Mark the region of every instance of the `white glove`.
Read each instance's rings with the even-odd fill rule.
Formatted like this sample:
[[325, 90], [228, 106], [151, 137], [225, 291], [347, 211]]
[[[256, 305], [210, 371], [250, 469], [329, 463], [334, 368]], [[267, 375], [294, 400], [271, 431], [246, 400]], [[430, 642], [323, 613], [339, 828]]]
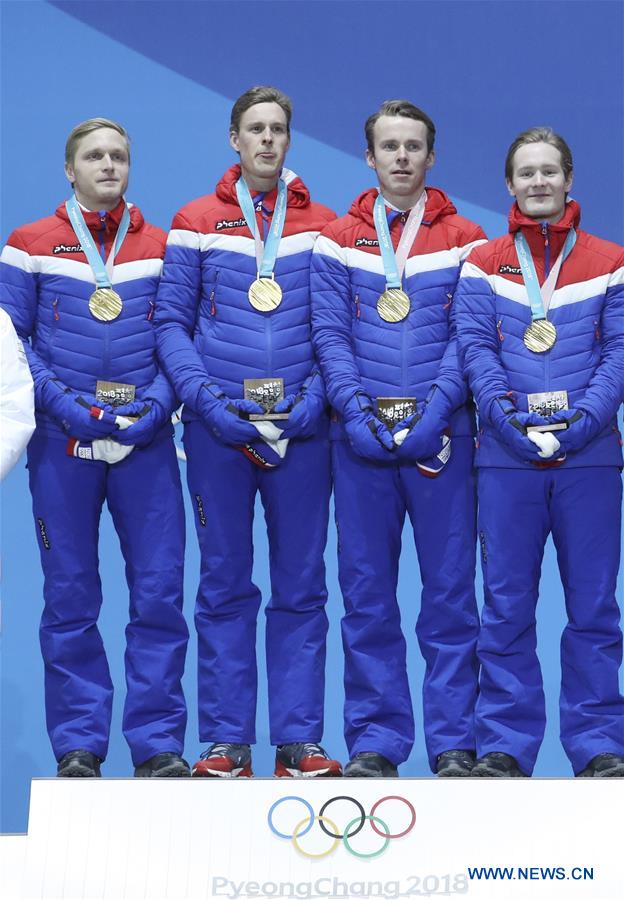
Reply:
[[122, 445], [109, 438], [96, 440], [91, 443], [92, 453], [93, 460], [102, 461], [112, 464], [118, 463], [128, 456], [134, 448], [134, 445]]
[[560, 448], [560, 443], [552, 432], [545, 432], [529, 431], [526, 436], [540, 448], [537, 456], [547, 459], [552, 457]]
[[393, 439], [396, 446], [400, 447], [406, 438], [409, 433], [409, 429], [405, 428], [393, 435]]
[[250, 423], [255, 426], [261, 437], [276, 454], [282, 459], [285, 457], [289, 441], [289, 438], [281, 438], [282, 430], [272, 421], [261, 421]]

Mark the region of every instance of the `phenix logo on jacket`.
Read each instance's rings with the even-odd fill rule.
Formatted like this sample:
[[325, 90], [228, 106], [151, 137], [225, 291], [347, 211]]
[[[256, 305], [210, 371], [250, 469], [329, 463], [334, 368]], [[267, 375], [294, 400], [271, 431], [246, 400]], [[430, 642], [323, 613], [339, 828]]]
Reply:
[[[145, 222], [139, 208], [129, 205], [131, 225], [115, 261], [113, 283], [123, 302], [121, 314], [113, 321], [103, 322], [93, 317], [89, 309], [89, 298], [96, 287], [93, 272], [77, 242], [63, 202], [53, 215], [17, 229], [11, 234], [0, 258], [0, 304], [9, 313], [19, 336], [24, 340], [31, 338], [32, 346], [26, 348], [35, 386], [38, 426], [60, 434], [60, 427], [40, 409], [40, 392], [48, 380], [57, 378], [76, 391], [94, 395], [97, 379], [134, 384], [136, 388], [136, 400], [152, 397], [169, 413], [175, 406], [175, 396], [167, 380], [157, 369], [153, 321], [154, 302], [162, 266], [166, 236], [161, 230]], [[125, 204], [121, 201], [115, 209], [105, 214], [85, 211], [84, 218], [98, 248], [107, 257], [114, 242]]]
[[[402, 288], [410, 297], [410, 312], [403, 321], [392, 323], [383, 320], [377, 310], [377, 300], [387, 286], [373, 218], [373, 206], [379, 191], [375, 188], [365, 191], [354, 202], [347, 215], [328, 225], [317, 241], [312, 261], [313, 321], [313, 338], [328, 386], [329, 400], [339, 413], [358, 390], [374, 398], [382, 396], [426, 398], [434, 381], [447, 394], [455, 411], [450, 425], [454, 435], [475, 433], [473, 417], [467, 403], [467, 389], [458, 364], [449, 315], [462, 262], [476, 244], [487, 240], [480, 227], [460, 216], [446, 194], [435, 188], [427, 188], [427, 198], [423, 220], [405, 266]], [[389, 228], [395, 252], [401, 235], [400, 216], [396, 216]]]
[[[488, 413], [494, 399], [509, 394], [519, 410], [528, 411], [527, 394], [567, 390], [568, 406], [586, 410], [600, 425], [600, 433], [581, 450], [568, 455], [565, 466], [622, 465], [622, 454], [616, 422], [617, 410], [624, 397], [624, 248], [579, 230], [580, 208], [576, 201], [568, 201], [562, 220], [552, 225], [525, 217], [514, 203], [509, 218], [509, 234], [476, 248], [464, 265], [456, 296], [455, 311], [460, 352], [480, 413], [480, 435], [477, 465], [518, 467], [525, 465], [509, 451], [489, 425]], [[529, 298], [518, 265], [513, 235], [520, 229], [527, 240], [541, 285], [560, 253], [570, 227], [576, 228], [577, 241], [561, 269], [546, 317], [556, 327], [557, 339], [550, 351], [535, 354], [524, 345], [523, 336], [532, 319]]]
[[[327, 207], [311, 202], [308, 190], [295, 174], [284, 169], [282, 176], [287, 185], [287, 211], [274, 272], [283, 293], [282, 303], [270, 313], [260, 312], [249, 304], [248, 289], [258, 275], [254, 239], [237, 203], [236, 184], [242, 172], [237, 164], [227, 171], [213, 193], [188, 204], [175, 216], [168, 241], [157, 312], [158, 338], [164, 365], [185, 404], [195, 411], [198, 394], [206, 380], [215, 381], [230, 399], [243, 398], [243, 379], [279, 376], [284, 378], [286, 394], [299, 389], [314, 367], [310, 330], [309, 261], [318, 232], [335, 216]], [[266, 215], [273, 211], [276, 198], [275, 189], [261, 199]], [[257, 226], [263, 229], [263, 212], [257, 212]]]

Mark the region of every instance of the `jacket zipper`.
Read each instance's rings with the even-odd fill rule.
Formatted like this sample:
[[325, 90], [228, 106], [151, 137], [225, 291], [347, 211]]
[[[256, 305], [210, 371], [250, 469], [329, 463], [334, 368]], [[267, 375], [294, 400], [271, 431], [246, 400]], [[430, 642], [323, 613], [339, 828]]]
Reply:
[[[104, 339], [104, 345], [102, 359], [102, 368], [103, 366], [102, 377], [104, 378], [108, 377], [109, 368], [110, 346], [110, 322], [106, 322], [102, 324], [105, 326]], [[100, 246], [100, 254], [105, 264], [106, 261], [105, 236], [106, 221], [105, 214], [100, 215], [100, 227], [98, 235]]]
[[106, 224], [105, 215], [100, 215], [100, 228], [98, 232], [98, 236], [100, 245], [100, 254], [105, 264], [106, 262], [105, 237], [105, 232]]
[[548, 222], [542, 222], [541, 229], [542, 235], [544, 239], [544, 279], [548, 278], [550, 272], [551, 262], [550, 243], [548, 226]]
[[[544, 281], [548, 278], [550, 271], [551, 256], [550, 249], [550, 243], [548, 223], [544, 221], [541, 225], [541, 231], [544, 241]], [[544, 387], [547, 392], [550, 387], [550, 350], [544, 354]], [[547, 318], [548, 311], [544, 310], [544, 314]]]
[[403, 319], [401, 326], [401, 370], [402, 396], [407, 396], [407, 356], [406, 352], [407, 338], [407, 331], [409, 319], [409, 315]]
[[58, 323], [60, 319], [60, 314], [58, 310], [59, 303], [59, 299], [57, 296], [52, 302], [52, 323], [49, 342], [47, 348], [47, 362], [50, 367], [52, 364], [52, 356], [57, 330]]
[[359, 322], [361, 313], [359, 293], [356, 293], [354, 298], [355, 314], [355, 318]]
[[267, 314], [265, 318], [265, 331], [267, 351], [267, 372], [266, 377], [273, 377], [273, 363], [272, 332], [271, 314]]
[[220, 273], [220, 270], [216, 270], [215, 279], [209, 298], [210, 308], [210, 316], [212, 317], [216, 316], [217, 311], [216, 300], [216, 293], [218, 285]]

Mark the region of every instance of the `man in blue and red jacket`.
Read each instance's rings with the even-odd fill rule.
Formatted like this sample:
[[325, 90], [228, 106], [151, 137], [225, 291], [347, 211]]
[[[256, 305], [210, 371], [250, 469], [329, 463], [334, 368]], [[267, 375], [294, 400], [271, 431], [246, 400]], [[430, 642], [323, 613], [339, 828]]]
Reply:
[[[230, 143], [241, 159], [222, 176], [215, 193], [188, 204], [175, 216], [169, 237], [158, 303], [157, 334], [160, 358], [184, 404], [187, 473], [201, 553], [201, 577], [195, 616], [199, 642], [199, 738], [210, 744], [192, 770], [197, 777], [251, 776], [251, 744], [255, 742], [257, 679], [255, 645], [260, 593], [252, 581], [254, 503], [258, 491], [264, 507], [269, 540], [272, 595], [267, 607], [266, 644], [271, 742], [276, 745], [276, 776], [341, 775], [340, 763], [329, 759], [322, 747], [327, 594], [323, 558], [327, 530], [330, 481], [327, 405], [323, 383], [314, 363], [310, 333], [309, 261], [315, 238], [335, 214], [310, 200], [309, 191], [295, 174], [282, 168], [290, 139], [291, 103], [283, 93], [272, 87], [254, 87], [240, 97], [231, 111]], [[288, 414], [288, 420], [255, 424], [247, 418], [263, 409], [244, 395], [244, 379], [284, 380], [285, 398], [271, 408], [271, 414]]]
[[189, 776], [191, 771], [181, 757], [187, 712], [181, 686], [188, 632], [181, 608], [185, 518], [170, 416], [176, 405], [174, 392], [157, 365], [153, 323], [156, 293], [165, 245], [165, 233], [145, 222], [139, 209], [124, 201], [129, 171], [129, 138], [122, 126], [107, 119], [92, 119], [78, 125], [67, 139], [65, 172], [76, 193], [51, 216], [14, 230], [0, 258], [0, 301], [23, 341], [35, 385], [36, 430], [28, 448], [28, 465], [35, 520], [45, 581], [40, 637], [44, 663], [47, 725], [60, 776], [98, 777], [108, 747], [113, 688], [97, 622], [102, 601], [98, 562], [98, 534], [101, 509], [106, 500], [121, 543], [130, 593], [130, 622], [127, 628], [126, 672], [127, 692], [122, 726], [132, 753], [136, 777]]
[[549, 128], [535, 128], [520, 134], [510, 147], [505, 165], [508, 190], [516, 198], [509, 217], [509, 234], [474, 250], [464, 267], [456, 298], [458, 340], [465, 369], [479, 409], [479, 523], [486, 602], [478, 648], [482, 670], [476, 720], [478, 760], [472, 775], [491, 777], [519, 777], [531, 775], [545, 729], [544, 693], [536, 646], [535, 615], [542, 557], [548, 533], [554, 538], [569, 620], [562, 637], [561, 740], [576, 775], [587, 777], [624, 776], [624, 701], [618, 689], [618, 671], [622, 658], [622, 636], [615, 592], [620, 553], [621, 478], [622, 450], [615, 416], [624, 395], [624, 249], [579, 230], [580, 205], [567, 197], [572, 183], [572, 155], [566, 142]]
[[396, 776], [397, 766], [409, 756], [414, 738], [414, 719], [406, 671], [406, 652], [396, 595], [402, 528], [407, 511], [412, 522], [423, 586], [417, 634], [426, 665], [424, 688], [424, 724], [430, 767], [442, 776], [467, 776], [474, 761], [473, 713], [477, 681], [475, 648], [478, 626], [474, 587], [476, 531], [475, 488], [472, 472], [474, 415], [457, 359], [448, 317], [462, 260], [485, 236], [480, 227], [460, 216], [443, 191], [425, 187], [426, 174], [434, 162], [435, 125], [425, 113], [407, 101], [388, 101], [366, 122], [367, 161], [380, 183], [357, 198], [347, 215], [328, 225], [317, 241], [312, 263], [313, 339], [335, 416], [332, 445], [336, 514], [339, 537], [339, 574], [346, 611], [342, 626], [345, 655], [345, 735], [351, 758], [344, 775], [373, 777]]

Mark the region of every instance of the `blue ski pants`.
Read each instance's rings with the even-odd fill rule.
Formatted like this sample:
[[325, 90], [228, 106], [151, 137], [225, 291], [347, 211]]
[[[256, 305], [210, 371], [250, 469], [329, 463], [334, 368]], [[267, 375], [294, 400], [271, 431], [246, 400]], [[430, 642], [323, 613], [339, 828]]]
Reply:
[[269, 544], [271, 596], [265, 608], [270, 737], [272, 744], [321, 740], [323, 728], [325, 649], [328, 622], [325, 610], [327, 598], [323, 555], [326, 542], [331, 484], [329, 447], [326, 435], [290, 443], [284, 461], [274, 469], [260, 469], [237, 449], [220, 444], [200, 421], [186, 422], [184, 434], [188, 484], [195, 516], [201, 559], [201, 575], [194, 617], [198, 636], [198, 683], [199, 733], [201, 742], [254, 743], [257, 693], [256, 626], [262, 595], [252, 580], [254, 505], [258, 491], [263, 505]]
[[451, 459], [441, 474], [433, 479], [423, 476], [414, 464], [376, 465], [357, 456], [345, 440], [332, 442], [336, 521], [339, 546], [339, 576], [345, 607], [342, 630], [345, 659], [345, 736], [350, 755], [363, 751], [377, 751], [397, 765], [408, 758], [414, 739], [414, 718], [406, 670], [406, 647], [396, 595], [402, 532], [406, 511], [411, 521], [421, 574], [422, 592], [416, 633], [426, 666], [423, 689], [425, 739], [430, 765], [435, 772], [437, 756], [448, 749], [475, 749], [473, 718], [477, 687], [476, 643], [478, 631], [478, 616], [474, 588], [476, 533], [476, 493], [473, 469], [473, 440], [469, 437], [453, 438]]
[[476, 726], [478, 754], [499, 751], [513, 755], [526, 775], [532, 773], [544, 733], [546, 717], [541, 671], [536, 649], [536, 610], [542, 558], [548, 534], [552, 534], [565, 596], [568, 622], [561, 637], [560, 731], [563, 746], [576, 774], [597, 754], [604, 752], [624, 753], [624, 701], [618, 689], [618, 673], [622, 658], [622, 633], [619, 626], [620, 614], [615, 592], [620, 555], [620, 530], [622, 483], [618, 467], [582, 467], [539, 470], [480, 468], [478, 477], [480, 533], [485, 594], [483, 621], [478, 647], [481, 669], [480, 694], [477, 706]]
[[[107, 756], [113, 694], [113, 688], [103, 642], [97, 624], [102, 602], [98, 552], [99, 523], [103, 504], [107, 503], [121, 545], [129, 591], [129, 622], [126, 628], [125, 664], [127, 691], [123, 715], [123, 730], [136, 766], [162, 751], [182, 752], [186, 722], [186, 708], [181, 684], [189, 632], [182, 611], [182, 589], [185, 523], [179, 472], [173, 440], [166, 434], [144, 449], [136, 449], [117, 465], [83, 460], [66, 455], [66, 438], [36, 431], [28, 447], [29, 479], [44, 578], [44, 607], [39, 634], [45, 669], [45, 698], [48, 733], [57, 760], [70, 750], [86, 749], [102, 759]], [[110, 602], [124, 602], [121, 597], [110, 598]]]

